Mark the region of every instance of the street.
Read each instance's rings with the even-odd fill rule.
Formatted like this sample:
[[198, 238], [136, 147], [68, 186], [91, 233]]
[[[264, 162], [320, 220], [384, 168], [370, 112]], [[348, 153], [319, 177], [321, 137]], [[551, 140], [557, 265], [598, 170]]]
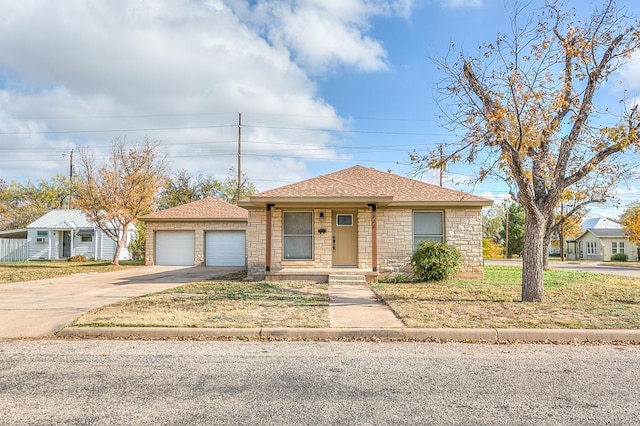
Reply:
[[[559, 269], [613, 275], [624, 276], [634, 278], [640, 278], [640, 268], [634, 263], [630, 262], [628, 266], [622, 266], [618, 264], [609, 264], [606, 262], [584, 261], [553, 261], [549, 263], [549, 269]], [[522, 266], [522, 259], [488, 259], [484, 261], [484, 266]]]
[[0, 424], [412, 424], [637, 424], [640, 409], [638, 372], [640, 368], [640, 346], [504, 345], [408, 343], [317, 342], [103, 341], [0, 341]]

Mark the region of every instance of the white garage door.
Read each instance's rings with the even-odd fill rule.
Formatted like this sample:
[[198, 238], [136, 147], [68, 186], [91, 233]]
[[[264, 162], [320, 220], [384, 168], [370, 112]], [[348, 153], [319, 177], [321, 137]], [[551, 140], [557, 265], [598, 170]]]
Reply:
[[211, 231], [206, 233], [206, 266], [237, 266], [241, 267], [245, 266], [245, 231]]
[[157, 231], [155, 237], [155, 255], [156, 259], [155, 263], [158, 265], [171, 266], [188, 266], [194, 264], [194, 237], [195, 235], [193, 231]]

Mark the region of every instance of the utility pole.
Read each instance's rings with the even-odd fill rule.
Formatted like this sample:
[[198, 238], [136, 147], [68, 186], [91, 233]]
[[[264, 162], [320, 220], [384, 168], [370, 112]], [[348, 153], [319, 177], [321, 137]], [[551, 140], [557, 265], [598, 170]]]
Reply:
[[561, 212], [560, 233], [559, 237], [560, 241], [560, 255], [561, 261], [565, 261], [565, 251], [564, 230], [564, 206], [562, 202], [561, 204]]
[[509, 208], [507, 205], [506, 213], [505, 232], [505, 258], [508, 258], [508, 254], [509, 242], [508, 244], [509, 236]]
[[241, 182], [242, 173], [241, 175], [241, 113], [238, 113], [238, 131], [237, 154], [237, 184], [236, 205], [240, 199], [241, 187], [242, 183]]
[[440, 163], [439, 172], [439, 186], [442, 187], [443, 185], [443, 171], [444, 167], [443, 160], [443, 146], [441, 143], [439, 146], [439, 165]]
[[72, 149], [70, 153], [70, 166], [69, 171], [70, 187], [69, 191], [70, 191], [69, 195], [68, 208], [70, 210], [72, 209], [72, 205], [73, 187], [73, 158], [74, 150]]

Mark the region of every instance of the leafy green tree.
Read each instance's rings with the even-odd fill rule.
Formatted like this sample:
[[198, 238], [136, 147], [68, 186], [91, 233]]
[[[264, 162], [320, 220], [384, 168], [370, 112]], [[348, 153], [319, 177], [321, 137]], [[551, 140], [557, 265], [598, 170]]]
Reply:
[[[525, 217], [524, 208], [520, 205], [512, 202], [507, 209], [508, 213], [502, 219], [503, 226], [500, 232], [500, 235], [503, 241], [507, 241], [507, 257], [512, 259], [513, 255], [522, 256], [524, 249], [524, 227]], [[507, 239], [505, 223], [508, 215], [508, 239]]]
[[[191, 176], [187, 170], [181, 170], [168, 180], [158, 197], [157, 202], [158, 209], [162, 210], [202, 199], [209, 197], [216, 197], [230, 203], [235, 204], [237, 196], [237, 178], [230, 176], [222, 180], [216, 179], [215, 177], [208, 175]], [[243, 173], [241, 184], [241, 191], [240, 198], [244, 198], [257, 192], [255, 187]], [[233, 167], [230, 172], [234, 172]]]
[[28, 181], [21, 183], [13, 181], [9, 184], [3, 181], [0, 185], [0, 226], [4, 229], [11, 229], [22, 228], [53, 209], [67, 209], [71, 190], [69, 178], [63, 175], [55, 175], [49, 180], [40, 179], [35, 183]]

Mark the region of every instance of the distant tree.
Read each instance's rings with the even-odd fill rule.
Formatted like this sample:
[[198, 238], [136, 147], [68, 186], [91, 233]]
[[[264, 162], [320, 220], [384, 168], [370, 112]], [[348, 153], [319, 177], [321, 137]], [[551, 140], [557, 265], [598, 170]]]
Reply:
[[[508, 258], [512, 258], [514, 254], [521, 257], [524, 249], [524, 227], [525, 215], [523, 207], [520, 204], [512, 203], [507, 206], [508, 215], [506, 213], [502, 220], [503, 226], [500, 232], [500, 235], [503, 241], [507, 241], [506, 248]], [[508, 238], [506, 234], [507, 230], [505, 224], [508, 216]]]
[[49, 181], [42, 179], [38, 180], [35, 184], [29, 180], [23, 183], [13, 181], [8, 186], [4, 180], [0, 186], [0, 228], [5, 229], [11, 229], [22, 228], [51, 210], [67, 208], [70, 194], [70, 185], [69, 178], [63, 175], [55, 175]]
[[640, 202], [636, 202], [627, 206], [627, 207], [621, 216], [620, 221], [624, 228], [626, 234], [631, 242], [640, 245]]
[[80, 183], [75, 200], [77, 207], [85, 211], [91, 220], [117, 244], [112, 263], [118, 264], [121, 250], [125, 242], [128, 227], [137, 221], [139, 216], [152, 211], [155, 196], [164, 183], [167, 166], [166, 158], [158, 153], [159, 141], [152, 142], [148, 138], [136, 146], [129, 148], [124, 138], [117, 138], [112, 141], [111, 153], [109, 159], [101, 165], [97, 165], [93, 154], [89, 149], [80, 149]]
[[449, 154], [442, 156], [435, 150], [423, 156], [413, 155], [417, 167], [441, 167], [444, 162], [463, 161], [481, 165], [478, 180], [492, 177], [504, 180], [525, 212], [525, 243], [523, 252], [522, 301], [539, 302], [543, 300], [543, 271], [546, 254], [545, 239], [549, 235], [556, 209], [565, 190], [592, 176], [607, 176], [616, 181], [625, 177], [628, 168], [617, 154], [640, 151], [640, 111], [638, 105], [623, 102], [620, 112], [612, 111], [596, 94], [623, 65], [629, 62], [640, 46], [640, 32], [637, 25], [611, 0], [602, 2], [589, 19], [575, 21], [575, 14], [558, 1], [550, 1], [535, 15], [526, 14], [523, 6], [516, 6], [511, 21], [511, 35], [499, 34], [495, 42], [481, 45], [477, 56], [449, 55], [437, 62], [446, 76], [441, 87], [443, 95], [439, 103], [452, 131], [463, 135]]
[[[221, 181], [212, 176], [208, 175], [191, 176], [187, 170], [181, 170], [169, 179], [160, 193], [157, 200], [157, 206], [159, 210], [162, 210], [209, 197], [216, 197], [232, 204], [236, 204], [237, 185], [237, 178], [229, 176]], [[255, 186], [250, 182], [245, 174], [242, 174], [241, 189], [240, 198], [244, 198], [257, 192]], [[234, 171], [233, 167], [230, 172]]]

